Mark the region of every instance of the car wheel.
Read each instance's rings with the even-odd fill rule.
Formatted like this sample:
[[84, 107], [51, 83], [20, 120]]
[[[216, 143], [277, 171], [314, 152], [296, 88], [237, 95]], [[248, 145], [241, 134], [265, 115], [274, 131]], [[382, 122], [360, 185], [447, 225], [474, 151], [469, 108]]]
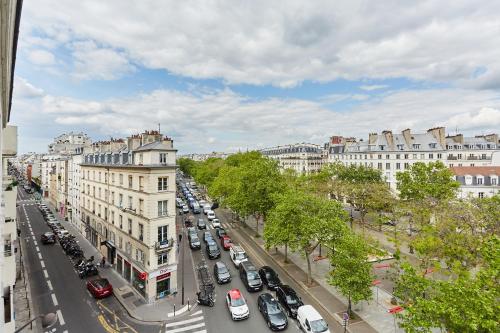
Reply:
[[267, 325], [269, 329], [270, 328], [271, 330], [271, 325], [269, 321], [267, 321]]

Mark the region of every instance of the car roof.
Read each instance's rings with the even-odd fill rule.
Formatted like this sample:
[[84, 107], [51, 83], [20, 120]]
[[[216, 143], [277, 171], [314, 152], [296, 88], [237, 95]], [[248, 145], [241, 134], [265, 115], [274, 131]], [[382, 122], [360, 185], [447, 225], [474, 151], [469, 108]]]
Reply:
[[269, 302], [276, 301], [273, 296], [269, 293], [264, 293], [258, 296], [260, 297], [260, 298], [267, 302]]
[[283, 285], [279, 286], [283, 291], [284, 292], [287, 294], [296, 294], [295, 290], [288, 285]]
[[227, 267], [225, 263], [221, 261], [219, 261], [214, 264], [219, 268]]
[[323, 318], [315, 308], [311, 305], [303, 305], [298, 308], [298, 313], [302, 314], [301, 315], [301, 317], [305, 317], [310, 321], [318, 320]]
[[229, 295], [231, 299], [237, 299], [242, 298], [242, 297], [241, 293], [239, 289], [233, 289], [229, 291], [228, 294]]

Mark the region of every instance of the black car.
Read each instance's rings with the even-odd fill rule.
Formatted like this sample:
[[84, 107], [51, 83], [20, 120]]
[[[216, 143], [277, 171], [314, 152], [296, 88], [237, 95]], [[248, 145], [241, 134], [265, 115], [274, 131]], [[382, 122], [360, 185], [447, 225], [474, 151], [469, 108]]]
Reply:
[[197, 234], [190, 234], [189, 237], [189, 244], [191, 249], [200, 249], [201, 247], [201, 243], [199, 238]]
[[293, 288], [287, 285], [281, 285], [276, 288], [276, 297], [285, 309], [288, 315], [293, 318], [296, 318], [297, 314], [297, 311], [300, 306], [304, 305], [302, 301]]
[[244, 261], [240, 263], [239, 268], [240, 277], [248, 292], [249, 291], [259, 291], [263, 289], [263, 285], [257, 270], [255, 266], [249, 261]]
[[224, 262], [220, 261], [219, 261], [215, 263], [214, 268], [214, 276], [216, 280], [219, 284], [227, 283], [231, 281], [231, 277], [230, 272]]
[[258, 296], [258, 308], [261, 313], [266, 321], [267, 325], [271, 330], [275, 330], [277, 331], [286, 329], [288, 322], [287, 317], [277, 301], [270, 293], [264, 293]]
[[216, 228], [216, 231], [215, 232], [217, 237], [220, 239], [226, 235], [227, 235], [226, 231], [222, 228]]
[[209, 259], [213, 259], [220, 258], [221, 254], [220, 250], [217, 244], [213, 241], [208, 241], [206, 247], [206, 251], [209, 258]]
[[206, 244], [209, 240], [210, 240], [214, 241], [212, 236], [210, 232], [211, 231], [205, 231], [203, 235], [203, 239]]
[[276, 290], [276, 289], [281, 283], [277, 273], [270, 267], [268, 266], [264, 266], [259, 269], [259, 274], [264, 284], [271, 290]]
[[201, 219], [198, 219], [197, 225], [200, 230], [202, 229], [206, 229], [207, 228], [205, 220]]
[[47, 232], [41, 235], [41, 243], [44, 244], [55, 244], [56, 240], [55, 234], [52, 232]]

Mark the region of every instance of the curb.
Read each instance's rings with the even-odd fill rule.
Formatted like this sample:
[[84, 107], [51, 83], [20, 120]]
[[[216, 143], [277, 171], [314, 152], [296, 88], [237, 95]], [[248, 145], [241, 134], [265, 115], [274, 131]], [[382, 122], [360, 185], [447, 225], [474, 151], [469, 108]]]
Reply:
[[[258, 247], [263, 250], [270, 259], [278, 266], [283, 269], [283, 270], [288, 277], [296, 283], [302, 288], [307, 291], [308, 287], [299, 279], [297, 279], [288, 272], [282, 265], [282, 264], [273, 257], [267, 254], [267, 252], [261, 245], [257, 243], [252, 235], [250, 235], [245, 231], [243, 231], [247, 237], [249, 239]], [[330, 311], [317, 297], [310, 293], [308, 293], [308, 296], [315, 300], [316, 303], [320, 305], [323, 310], [329, 314], [335, 320], [340, 324], [343, 325], [343, 321], [337, 313], [331, 313]], [[347, 332], [352, 333], [351, 329], [348, 326], [346, 329]], [[357, 313], [356, 316], [366, 323], [366, 321], [362, 320], [360, 316]], [[241, 227], [239, 230], [243, 230]], [[336, 297], [333, 294], [332, 297]]]
[[[23, 262], [22, 266], [23, 268], [23, 280], [25, 285], [25, 289], [27, 294], [27, 298], [29, 313], [34, 314], [35, 312], [33, 305], [31, 291], [30, 285], [29, 281], [26, 281], [26, 277], [29, 276], [27, 270], [26, 266]], [[22, 260], [24, 261], [24, 257], [27, 252], [26, 251], [26, 246], [25, 241], [18, 237], [21, 254], [23, 252], [23, 256]], [[33, 322], [33, 327], [32, 331], [36, 331], [37, 327], [36, 321]]]

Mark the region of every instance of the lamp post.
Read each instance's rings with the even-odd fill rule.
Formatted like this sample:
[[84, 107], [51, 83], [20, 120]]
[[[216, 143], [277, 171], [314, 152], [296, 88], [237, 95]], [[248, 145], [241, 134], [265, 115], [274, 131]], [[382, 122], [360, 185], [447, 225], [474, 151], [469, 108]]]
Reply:
[[21, 331], [25, 328], [30, 324], [39, 318], [43, 319], [42, 320], [42, 328], [47, 328], [51, 327], [57, 322], [58, 318], [56, 314], [54, 313], [48, 313], [46, 314], [37, 316], [29, 321], [25, 324], [13, 332], [17, 333]]

